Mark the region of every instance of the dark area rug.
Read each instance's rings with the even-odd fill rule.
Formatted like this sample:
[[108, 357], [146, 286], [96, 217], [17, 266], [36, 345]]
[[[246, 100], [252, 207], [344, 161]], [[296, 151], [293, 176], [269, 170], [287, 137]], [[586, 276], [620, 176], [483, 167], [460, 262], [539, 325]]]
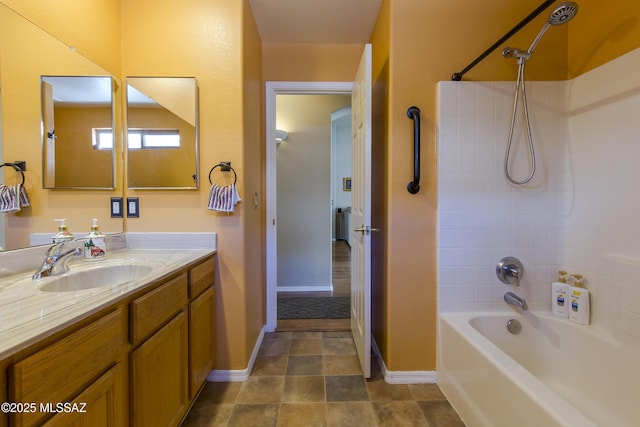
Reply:
[[303, 297], [277, 298], [277, 319], [338, 319], [350, 317], [350, 297]]

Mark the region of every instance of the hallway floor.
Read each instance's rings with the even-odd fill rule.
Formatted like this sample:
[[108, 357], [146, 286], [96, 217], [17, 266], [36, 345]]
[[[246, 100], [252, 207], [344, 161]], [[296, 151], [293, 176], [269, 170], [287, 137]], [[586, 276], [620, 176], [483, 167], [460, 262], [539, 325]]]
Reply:
[[[351, 250], [347, 242], [342, 240], [332, 242], [332, 278], [333, 292], [279, 292], [277, 297], [285, 297], [292, 298], [313, 296], [311, 297], [326, 297], [328, 298], [350, 296], [351, 290]], [[278, 319], [277, 324], [277, 331], [333, 331], [350, 330], [350, 319]]]
[[351, 333], [347, 331], [329, 332], [278, 332], [265, 334], [251, 377], [246, 382], [220, 383], [207, 383], [184, 422], [182, 427], [237, 426], [241, 427], [294, 426], [308, 427], [315, 426], [339, 427], [354, 426], [384, 426], [465, 427], [436, 384], [386, 384], [376, 359], [372, 358], [372, 379], [363, 379]]

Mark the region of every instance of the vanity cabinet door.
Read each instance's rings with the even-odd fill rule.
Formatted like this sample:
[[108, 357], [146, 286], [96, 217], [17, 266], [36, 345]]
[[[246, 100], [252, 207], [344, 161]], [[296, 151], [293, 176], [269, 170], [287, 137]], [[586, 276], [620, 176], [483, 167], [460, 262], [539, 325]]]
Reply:
[[206, 380], [207, 376], [214, 364], [215, 352], [215, 287], [210, 287], [189, 304], [189, 345], [190, 387], [190, 398], [193, 398]]
[[[84, 390], [97, 378], [122, 359], [124, 345], [126, 341], [126, 315], [120, 307], [112, 312], [63, 338], [49, 346], [14, 364], [9, 370], [10, 377], [9, 386], [9, 400], [15, 402], [33, 402], [39, 405], [49, 403], [68, 402], [70, 397], [76, 396]], [[48, 416], [48, 411], [37, 411], [33, 412], [15, 413], [10, 414], [10, 426], [23, 427], [38, 425]]]
[[189, 404], [188, 381], [189, 376], [188, 365], [188, 323], [185, 309], [131, 353], [131, 379], [132, 383], [131, 392], [131, 415], [132, 425], [141, 427], [156, 426], [177, 426], [186, 412]]
[[128, 381], [127, 371], [123, 363], [119, 363], [108, 371], [66, 406], [62, 408], [63, 412], [59, 413], [42, 426], [44, 427], [119, 427], [127, 425], [128, 415], [127, 397]]

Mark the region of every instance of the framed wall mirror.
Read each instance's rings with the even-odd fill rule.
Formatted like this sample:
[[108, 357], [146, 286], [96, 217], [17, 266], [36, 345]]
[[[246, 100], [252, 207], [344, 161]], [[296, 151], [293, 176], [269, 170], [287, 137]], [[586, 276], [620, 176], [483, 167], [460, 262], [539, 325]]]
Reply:
[[41, 81], [43, 146], [43, 187], [47, 189], [113, 189], [115, 180], [113, 122], [113, 84], [111, 76], [42, 76]]
[[198, 189], [198, 90], [196, 78], [191, 77], [127, 77], [127, 184], [130, 189]]

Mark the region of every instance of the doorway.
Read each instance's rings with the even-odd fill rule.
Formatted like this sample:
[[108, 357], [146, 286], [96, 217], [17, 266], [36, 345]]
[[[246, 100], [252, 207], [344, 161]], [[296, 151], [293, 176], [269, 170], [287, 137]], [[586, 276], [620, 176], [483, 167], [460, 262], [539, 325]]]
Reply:
[[[277, 324], [278, 260], [278, 229], [291, 226], [290, 220], [286, 221], [284, 213], [295, 214], [295, 207], [287, 211], [279, 212], [285, 208], [278, 201], [277, 193], [278, 171], [276, 164], [277, 155], [276, 130], [284, 130], [288, 134], [286, 143], [293, 144], [296, 139], [295, 129], [290, 123], [277, 123], [276, 116], [277, 95], [335, 95], [350, 96], [353, 83], [347, 82], [267, 82], [266, 99], [266, 125], [267, 143], [266, 147], [267, 167], [266, 173], [267, 185], [266, 191], [267, 199], [267, 290], [266, 294], [267, 306], [267, 331], [275, 331]], [[326, 202], [322, 208], [324, 212], [319, 213], [322, 217], [323, 238], [326, 243], [326, 252], [321, 257], [328, 260], [329, 268], [324, 270], [325, 280], [317, 279], [315, 284], [311, 284], [315, 291], [326, 292], [331, 291], [332, 235], [332, 212], [330, 188], [331, 165], [325, 164], [327, 179]], [[306, 227], [300, 229], [296, 238], [306, 239], [310, 233], [317, 229], [319, 225], [306, 221]], [[294, 169], [301, 166], [292, 159], [288, 165]], [[304, 268], [305, 263], [298, 263], [298, 267]], [[295, 242], [289, 242], [295, 248]], [[276, 129], [278, 124], [282, 129]]]
[[276, 139], [276, 191], [278, 219], [280, 225], [277, 229], [277, 330], [335, 329], [348, 330], [350, 325], [350, 277], [345, 277], [351, 270], [344, 268], [344, 259], [349, 260], [349, 249], [344, 240], [344, 218], [350, 208], [351, 189], [343, 184], [351, 177], [351, 137], [350, 94], [277, 94], [276, 99], [276, 134], [282, 138]]

